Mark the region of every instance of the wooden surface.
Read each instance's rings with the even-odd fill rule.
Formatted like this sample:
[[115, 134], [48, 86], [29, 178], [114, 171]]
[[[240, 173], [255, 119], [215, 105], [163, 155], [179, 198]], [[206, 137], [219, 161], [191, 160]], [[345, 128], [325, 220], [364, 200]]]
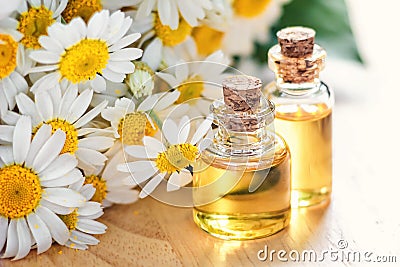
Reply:
[[[256, 253], [267, 245], [270, 250], [314, 250], [318, 253], [328, 250], [339, 250], [338, 243], [341, 239], [347, 242], [348, 246], [344, 251], [370, 252], [376, 256], [397, 256], [397, 263], [382, 265], [383, 266], [400, 266], [400, 204], [399, 143], [400, 134], [398, 114], [400, 99], [398, 81], [398, 53], [392, 56], [387, 49], [376, 53], [380, 45], [376, 38], [371, 36], [379, 30], [385, 29], [382, 25], [368, 28], [368, 35], [362, 24], [373, 25], [379, 20], [372, 19], [376, 14], [374, 2], [352, 0], [350, 5], [359, 29], [357, 36], [372, 41], [361, 44], [362, 51], [370, 53], [367, 71], [361, 71], [352, 65], [339, 63], [330, 63], [325, 71], [327, 83], [334, 86], [337, 100], [334, 112], [334, 168], [332, 201], [327, 205], [305, 209], [293, 210], [291, 224], [288, 228], [273, 236], [253, 241], [223, 241], [212, 237], [197, 228], [192, 220], [191, 209], [177, 208], [165, 205], [149, 198], [129, 206], [116, 206], [107, 210], [101, 221], [108, 225], [107, 233], [99, 238], [102, 243], [85, 251], [78, 251], [55, 245], [47, 252], [37, 256], [34, 249], [25, 259], [15, 262], [8, 260], [0, 260], [0, 266], [250, 266], [379, 266], [375, 264], [324, 261], [317, 263], [284, 263], [277, 260], [260, 262]], [[385, 7], [385, 11], [391, 12], [394, 8]], [[383, 21], [391, 16], [382, 17]]]

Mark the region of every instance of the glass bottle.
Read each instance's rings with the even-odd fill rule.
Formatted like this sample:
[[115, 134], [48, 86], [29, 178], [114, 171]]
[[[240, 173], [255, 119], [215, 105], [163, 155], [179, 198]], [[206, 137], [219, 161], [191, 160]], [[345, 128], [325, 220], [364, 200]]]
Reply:
[[268, 130], [268, 125], [272, 125], [274, 120], [274, 105], [264, 98], [261, 92], [261, 81], [253, 77], [240, 75], [227, 78], [223, 81], [224, 98], [213, 103], [210, 108], [214, 116], [214, 123], [218, 126], [212, 144], [202, 152], [194, 167], [193, 191], [194, 209], [194, 221], [201, 228], [212, 235], [223, 239], [246, 240], [271, 235], [281, 230], [289, 224], [290, 218], [290, 181], [291, 177], [290, 162], [290, 155], [284, 140], [272, 131]]
[[320, 81], [319, 76], [325, 65], [326, 52], [323, 48], [314, 43], [315, 31], [309, 28], [299, 27], [290, 27], [282, 30], [277, 33], [279, 43], [271, 48], [268, 53], [269, 67], [275, 72], [276, 80], [265, 87], [265, 93], [275, 105], [276, 111], [275, 128], [276, 132], [282, 135], [290, 148], [292, 161], [292, 207], [298, 206], [302, 207], [317, 204], [329, 199], [332, 186], [332, 108], [334, 100], [333, 95], [326, 84]]

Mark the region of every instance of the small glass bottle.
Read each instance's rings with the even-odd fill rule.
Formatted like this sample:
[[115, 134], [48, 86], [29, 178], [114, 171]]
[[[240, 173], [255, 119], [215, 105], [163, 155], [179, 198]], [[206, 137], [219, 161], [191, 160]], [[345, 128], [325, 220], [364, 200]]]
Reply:
[[333, 95], [326, 84], [320, 81], [319, 75], [325, 64], [326, 53], [324, 49], [314, 43], [315, 31], [309, 28], [299, 27], [290, 27], [282, 30], [277, 33], [279, 43], [271, 48], [268, 54], [269, 66], [275, 73], [276, 79], [266, 87], [265, 92], [270, 100], [275, 104], [276, 110], [275, 129], [277, 133], [281, 134], [288, 144], [291, 152], [292, 162], [292, 207], [298, 206], [302, 207], [317, 204], [329, 199], [331, 191], [332, 177], [332, 108], [334, 100]]
[[290, 186], [291, 182], [290, 155], [284, 140], [273, 132], [266, 127], [274, 123], [274, 105], [264, 98], [261, 91], [261, 80], [254, 77], [240, 75], [226, 78], [223, 83], [224, 99], [215, 101], [210, 108], [214, 116], [217, 127], [213, 142], [209, 147], [202, 152], [194, 167], [193, 191], [194, 209], [194, 221], [201, 228], [212, 235], [224, 239], [242, 240], [258, 238], [274, 234], [288, 225], [290, 220]]

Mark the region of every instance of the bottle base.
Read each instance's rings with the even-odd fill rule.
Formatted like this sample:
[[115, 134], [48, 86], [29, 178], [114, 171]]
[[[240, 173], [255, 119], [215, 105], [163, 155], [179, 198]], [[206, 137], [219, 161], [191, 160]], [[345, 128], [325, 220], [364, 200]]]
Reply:
[[194, 221], [200, 228], [215, 237], [227, 240], [250, 240], [269, 236], [278, 232], [285, 228], [290, 223], [290, 209], [282, 211], [252, 214], [226, 214], [208, 213], [195, 209], [193, 212]]
[[300, 207], [307, 207], [315, 205], [317, 205], [326, 201], [329, 201], [331, 193], [331, 191], [326, 187], [324, 187], [318, 190], [292, 190], [291, 197], [291, 205], [293, 208]]

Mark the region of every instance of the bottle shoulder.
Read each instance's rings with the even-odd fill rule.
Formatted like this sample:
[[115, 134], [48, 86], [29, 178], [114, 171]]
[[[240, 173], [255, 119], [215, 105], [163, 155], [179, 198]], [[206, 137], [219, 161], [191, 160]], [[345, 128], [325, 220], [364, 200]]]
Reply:
[[212, 165], [219, 168], [226, 169], [233, 169], [231, 170], [239, 169], [249, 171], [262, 169], [266, 169], [279, 164], [290, 157], [290, 153], [287, 145], [284, 139], [280, 135], [271, 132], [270, 137], [271, 139], [269, 143], [270, 145], [266, 148], [264, 152], [259, 154], [250, 156], [246, 155], [232, 155], [220, 153], [220, 151], [217, 151], [213, 145], [203, 151], [200, 156], [200, 160], [207, 165]]

